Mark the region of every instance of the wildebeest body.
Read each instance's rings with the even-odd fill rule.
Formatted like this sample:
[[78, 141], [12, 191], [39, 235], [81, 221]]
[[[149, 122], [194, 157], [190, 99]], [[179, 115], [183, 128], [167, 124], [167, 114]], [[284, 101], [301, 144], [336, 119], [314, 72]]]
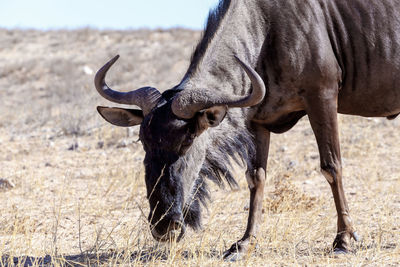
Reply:
[[194, 52], [188, 71], [178, 85], [162, 94], [153, 88], [144, 88], [124, 94], [111, 90], [104, 82], [105, 74], [117, 58], [105, 65], [96, 75], [95, 84], [100, 94], [113, 102], [137, 104], [143, 109], [143, 115], [132, 110], [99, 107], [99, 111], [106, 120], [120, 126], [132, 126], [141, 123], [140, 137], [145, 149], [146, 182], [151, 211], [149, 219], [154, 228], [153, 235], [162, 241], [161, 235], [176, 236], [185, 223], [197, 228], [200, 215], [199, 205], [207, 194], [204, 178], [220, 181], [223, 175], [232, 185], [234, 181], [229, 168], [229, 155], [239, 154], [247, 168], [246, 174], [250, 190], [250, 207], [248, 225], [244, 235], [226, 254], [227, 258], [236, 259], [245, 253], [258, 231], [260, 219], [270, 137], [270, 132], [280, 133], [289, 130], [304, 114], [308, 116], [318, 144], [322, 172], [331, 186], [338, 215], [338, 232], [333, 245], [338, 252], [348, 252], [350, 237], [358, 239], [351, 220], [342, 185], [341, 162], [338, 132], [337, 113], [367, 116], [392, 118], [400, 112], [400, 90], [398, 77], [400, 73], [400, 1], [386, 0], [375, 1], [355, 0], [222, 0], [218, 8], [210, 15], [204, 35]]
[[[349, 0], [322, 1], [275, 1], [270, 8], [270, 1], [260, 1], [266, 3], [267, 17], [270, 21], [265, 44], [261, 51], [257, 69], [268, 82], [268, 92], [264, 103], [255, 116], [259, 120], [269, 123], [273, 123], [286, 113], [305, 109], [301, 99], [307, 91], [315, 90], [327, 83], [338, 84], [339, 95], [338, 104], [338, 113], [366, 116], [388, 116], [400, 112], [400, 81], [399, 77], [400, 65], [400, 1], [377, 1]], [[329, 84], [324, 86], [333, 86]]]

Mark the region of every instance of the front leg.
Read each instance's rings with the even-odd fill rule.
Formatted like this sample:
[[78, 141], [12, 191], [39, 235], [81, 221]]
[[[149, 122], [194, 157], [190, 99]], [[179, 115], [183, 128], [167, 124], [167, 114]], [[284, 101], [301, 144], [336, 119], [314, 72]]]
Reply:
[[335, 253], [347, 253], [349, 250], [349, 242], [351, 237], [358, 241], [358, 237], [354, 230], [343, 188], [342, 179], [342, 173], [340, 147], [339, 140], [337, 116], [337, 91], [333, 90], [322, 90], [319, 92], [314, 91], [314, 94], [306, 97], [307, 112], [311, 125], [315, 135], [319, 150], [321, 165], [321, 170], [331, 187], [338, 216], [337, 225], [337, 235], [334, 241], [333, 246]]
[[270, 132], [261, 126], [256, 124], [255, 128], [256, 146], [256, 158], [254, 170], [246, 173], [248, 181], [248, 185], [250, 190], [250, 206], [247, 227], [244, 236], [237, 242], [231, 246], [231, 248], [224, 253], [224, 260], [234, 261], [239, 260], [247, 253], [249, 249], [256, 241], [256, 237], [261, 223], [264, 188], [266, 177], [266, 172], [270, 138]]

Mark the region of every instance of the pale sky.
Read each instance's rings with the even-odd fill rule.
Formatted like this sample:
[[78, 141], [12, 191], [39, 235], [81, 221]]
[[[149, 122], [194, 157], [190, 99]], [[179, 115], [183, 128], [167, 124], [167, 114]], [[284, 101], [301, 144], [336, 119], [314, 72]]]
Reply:
[[52, 29], [66, 28], [71, 29], [85, 27], [90, 27], [102, 29], [116, 29], [159, 28], [182, 27], [194, 29], [203, 29], [210, 8], [217, 6], [218, 0], [107, 0], [0, 0], [0, 28], [19, 28]]

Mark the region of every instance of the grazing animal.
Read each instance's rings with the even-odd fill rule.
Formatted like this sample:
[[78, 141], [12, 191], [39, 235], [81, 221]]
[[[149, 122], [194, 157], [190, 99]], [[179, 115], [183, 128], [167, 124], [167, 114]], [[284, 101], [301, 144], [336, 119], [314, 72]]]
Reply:
[[225, 180], [231, 185], [236, 185], [231, 171], [229, 156], [242, 161], [247, 169], [246, 175], [250, 191], [250, 206], [247, 227], [243, 237], [224, 254], [227, 259], [236, 260], [246, 253], [257, 235], [260, 223], [270, 137], [270, 132], [282, 133], [293, 127], [301, 117], [307, 115], [316, 138], [320, 155], [321, 170], [331, 187], [337, 211], [337, 234], [333, 244], [336, 253], [348, 253], [350, 238], [358, 239], [351, 219], [342, 184], [342, 172], [339, 142], [337, 113], [365, 116], [395, 118], [400, 112], [400, 0], [365, 1], [357, 0], [222, 0], [216, 9], [210, 13], [204, 34], [193, 54], [189, 68], [180, 83], [171, 89], [161, 93], [156, 88], [146, 87], [128, 92], [118, 92], [111, 89], [105, 83], [105, 74], [118, 57], [114, 58], [98, 71], [95, 78], [96, 89], [104, 98], [117, 103], [138, 105], [141, 110], [103, 107], [98, 107], [99, 112], [108, 122], [120, 126], [140, 125], [140, 138], [146, 154], [144, 159], [147, 194], [150, 205], [149, 219], [153, 236], [160, 241], [182, 237], [186, 225], [196, 228], [200, 226], [201, 206], [205, 204], [208, 193], [206, 181], [210, 179], [220, 184]]

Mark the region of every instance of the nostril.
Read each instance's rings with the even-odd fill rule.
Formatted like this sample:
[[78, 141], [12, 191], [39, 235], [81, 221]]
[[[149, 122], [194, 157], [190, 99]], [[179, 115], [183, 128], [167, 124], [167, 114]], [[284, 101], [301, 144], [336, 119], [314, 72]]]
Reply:
[[171, 222], [169, 227], [169, 231], [179, 230], [183, 227], [183, 223], [180, 221], [175, 221]]

